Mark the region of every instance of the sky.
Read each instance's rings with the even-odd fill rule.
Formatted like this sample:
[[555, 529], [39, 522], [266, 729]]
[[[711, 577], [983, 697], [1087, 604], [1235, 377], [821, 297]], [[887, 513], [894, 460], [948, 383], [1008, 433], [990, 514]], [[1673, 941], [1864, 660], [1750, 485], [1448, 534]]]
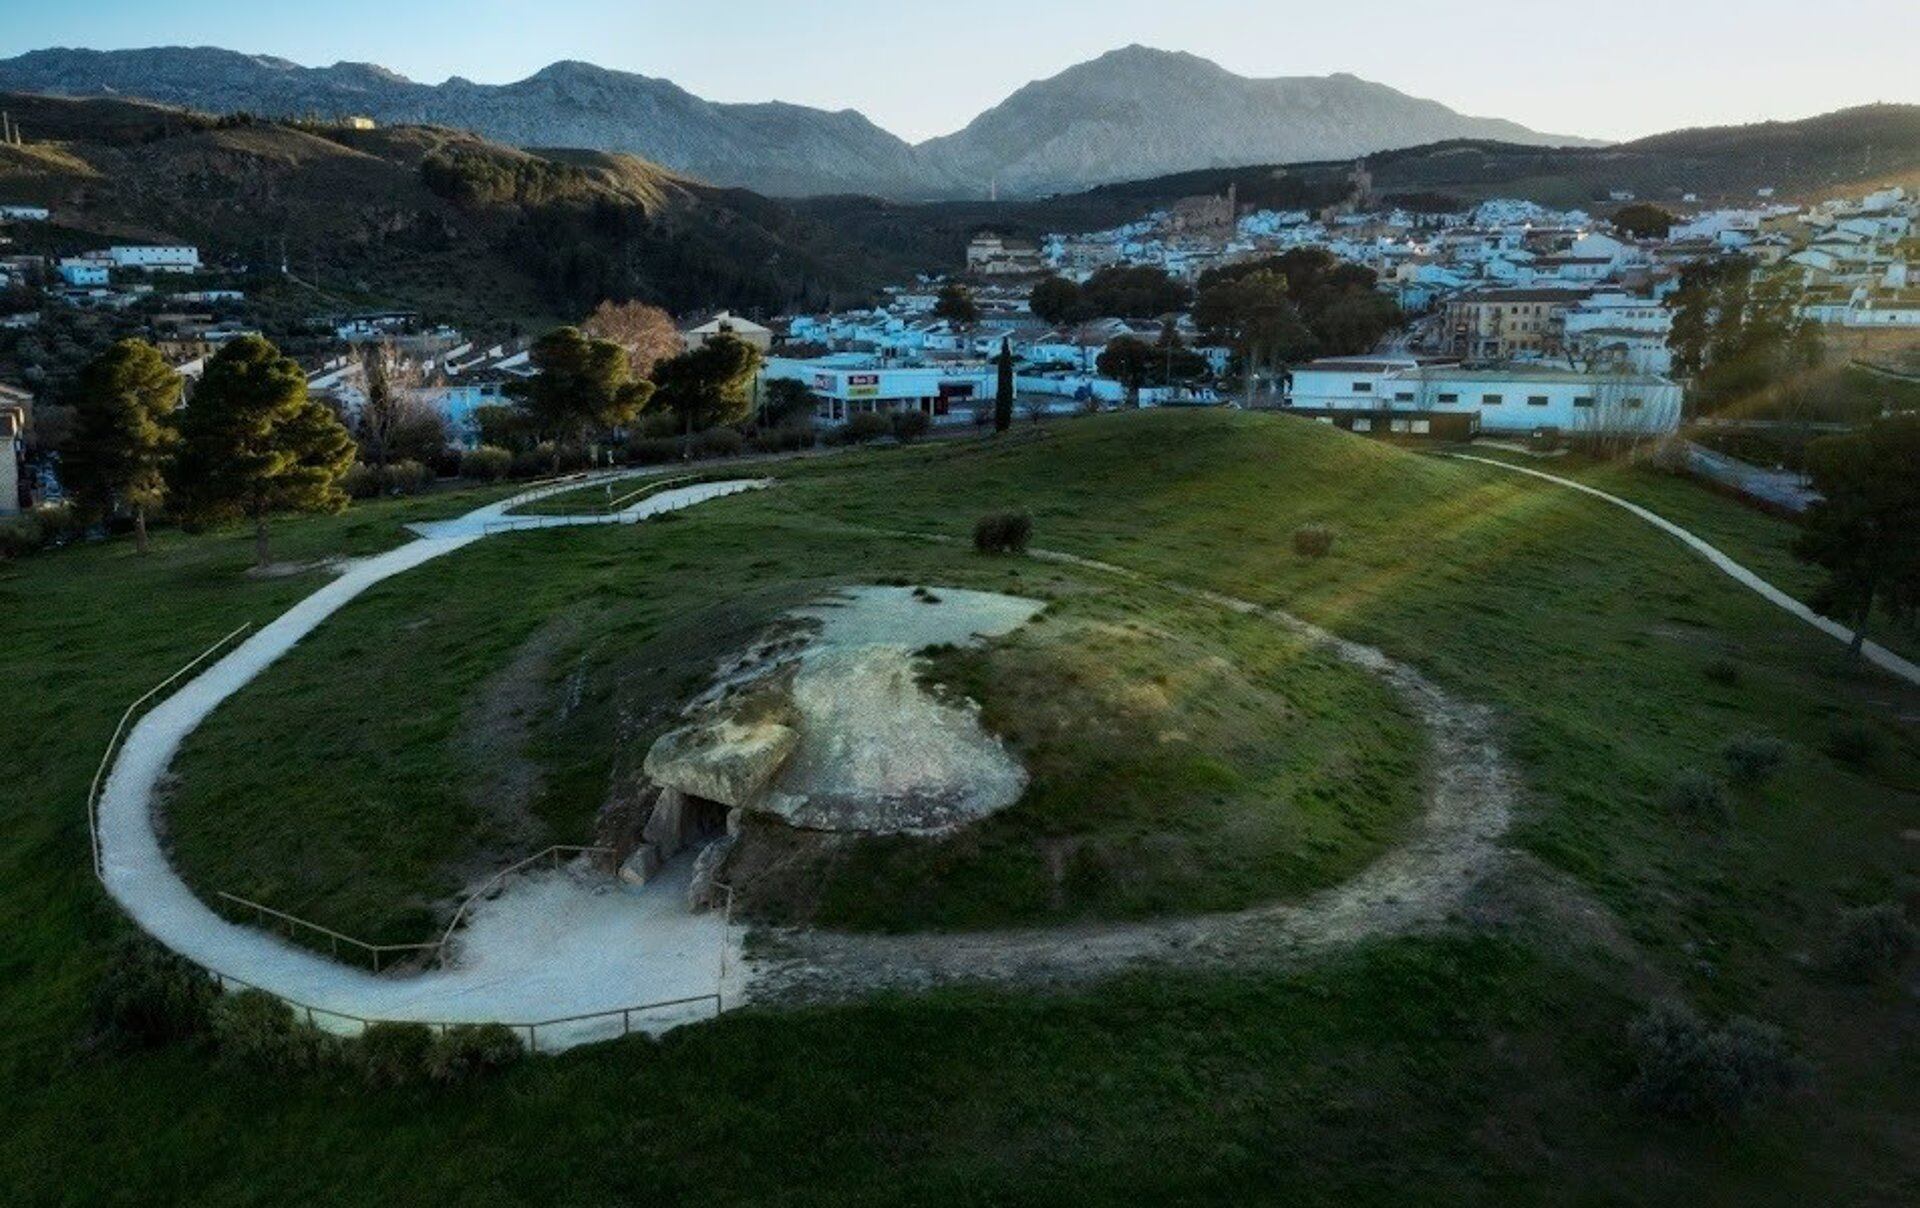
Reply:
[[1920, 29], [1913, 0], [1682, 0], [1609, 0], [1595, 4], [1411, 0], [1354, 0], [1350, 3], [1226, 0], [726, 0], [716, 4], [646, 0], [329, 0], [321, 4], [203, 0], [0, 0], [0, 57], [51, 46], [111, 49], [160, 45], [215, 45], [319, 66], [345, 60], [374, 62], [429, 84], [456, 74], [483, 83], [508, 83], [564, 58], [668, 79], [716, 101], [784, 100], [829, 109], [853, 108], [910, 141], [949, 133], [1023, 84], [1129, 43], [1193, 52], [1245, 76], [1317, 75], [1343, 70], [1475, 115], [1506, 117], [1544, 132], [1621, 139], [1682, 127], [1794, 118], [1875, 101], [1920, 102], [1912, 55]]

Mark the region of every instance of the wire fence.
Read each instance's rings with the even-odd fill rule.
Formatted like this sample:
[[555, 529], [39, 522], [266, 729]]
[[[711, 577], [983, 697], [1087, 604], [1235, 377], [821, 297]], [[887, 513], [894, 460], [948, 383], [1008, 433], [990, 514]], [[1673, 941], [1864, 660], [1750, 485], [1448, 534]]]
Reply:
[[[524, 1036], [530, 1051], [540, 1052], [540, 1030], [605, 1021], [609, 1024], [618, 1017], [621, 1036], [631, 1034], [634, 1018], [670, 1009], [710, 1003], [715, 1019], [725, 1011], [724, 991], [733, 906], [732, 888], [728, 887], [716, 985], [714, 992], [626, 1005], [596, 1011], [529, 1021], [450, 1021], [377, 1018], [308, 1003], [251, 982], [184, 953], [176, 953], [208, 974], [223, 991], [231, 987], [260, 991], [276, 998], [316, 1027], [328, 1019], [364, 1028], [382, 1023], [417, 1023], [440, 1031], [477, 1022], [497, 1022]], [[433, 952], [443, 967], [455, 932], [479, 901], [499, 891], [508, 878], [546, 860], [557, 870], [564, 855], [612, 855], [610, 848], [556, 845], [501, 870], [462, 901], [448, 927], [436, 941], [408, 944], [373, 944], [237, 895], [218, 890], [217, 896], [232, 908], [252, 912], [265, 930], [270, 919], [290, 938], [301, 930], [323, 937], [336, 958], [344, 949], [369, 955], [377, 974], [383, 957], [391, 954]], [[224, 636], [131, 703], [119, 719], [96, 770], [87, 795], [86, 808], [93, 872], [104, 888], [107, 879], [98, 805], [112, 765], [137, 715], [254, 626], [248, 621]]]

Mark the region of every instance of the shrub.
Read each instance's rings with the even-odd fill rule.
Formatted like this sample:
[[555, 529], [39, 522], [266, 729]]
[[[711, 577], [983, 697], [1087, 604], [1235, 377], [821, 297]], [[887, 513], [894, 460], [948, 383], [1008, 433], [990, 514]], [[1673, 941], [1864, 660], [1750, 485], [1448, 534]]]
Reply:
[[681, 442], [674, 437], [654, 437], [628, 441], [624, 450], [625, 459], [629, 464], [644, 465], [657, 465], [679, 460], [681, 456]]
[[356, 462], [341, 478], [339, 484], [342, 490], [350, 497], [356, 499], [369, 499], [378, 495], [380, 483], [377, 471], [364, 463]]
[[1857, 767], [1865, 767], [1875, 762], [1882, 745], [1882, 737], [1879, 731], [1864, 721], [1850, 720], [1836, 724], [1829, 731], [1826, 743], [1826, 752], [1837, 761]]
[[435, 1038], [428, 1059], [428, 1075], [438, 1083], [455, 1083], [485, 1075], [519, 1061], [525, 1051], [520, 1040], [512, 1030], [501, 1024], [456, 1025]]
[[1736, 687], [1742, 681], [1742, 674], [1738, 665], [1728, 658], [1716, 658], [1703, 666], [1702, 673], [1709, 682], [1725, 687]]
[[1920, 935], [1897, 903], [1886, 902], [1845, 912], [1834, 938], [1828, 964], [1836, 974], [1849, 981], [1867, 983], [1894, 974], [1920, 941]]
[[1773, 776], [1785, 763], [1787, 752], [1786, 744], [1770, 734], [1752, 733], [1735, 736], [1722, 747], [1722, 755], [1728, 767], [1730, 777], [1737, 783], [1751, 785], [1762, 783]]
[[221, 1056], [274, 1072], [303, 1072], [318, 1068], [337, 1052], [338, 1042], [297, 1017], [285, 1001], [263, 991], [250, 989], [223, 998], [212, 1012], [212, 1031]]
[[1292, 536], [1293, 549], [1298, 556], [1320, 558], [1327, 556], [1330, 552], [1334, 542], [1334, 533], [1329, 527], [1322, 525], [1307, 525], [1295, 530]]
[[851, 415], [843, 427], [838, 430], [837, 437], [841, 443], [863, 444], [892, 434], [892, 425], [888, 416], [876, 413], [864, 412]]
[[91, 1008], [94, 1040], [121, 1050], [148, 1048], [193, 1038], [205, 1034], [218, 992], [211, 978], [190, 962], [143, 936], [132, 936], [118, 947], [92, 997]]
[[1030, 542], [1032, 527], [1031, 517], [1023, 513], [1003, 512], [989, 514], [980, 518], [974, 527], [974, 545], [978, 552], [991, 554], [1006, 553], [1024, 553]]
[[1628, 1094], [1641, 1109], [1663, 1116], [1691, 1119], [1734, 1117], [1799, 1084], [1802, 1071], [1778, 1030], [1745, 1018], [1736, 1018], [1723, 1028], [1712, 1028], [1684, 1005], [1658, 1002], [1635, 1019], [1628, 1030], [1635, 1068]]
[[436, 1037], [426, 1024], [401, 1022], [381, 1022], [368, 1025], [357, 1042], [357, 1054], [360, 1071], [368, 1085], [378, 1087], [400, 1086], [420, 1080], [428, 1074]]
[[903, 442], [909, 442], [927, 433], [931, 426], [931, 418], [923, 412], [914, 410], [894, 413], [891, 417], [891, 434]]
[[798, 451], [811, 447], [814, 440], [814, 434], [809, 424], [802, 423], [761, 430], [748, 442], [756, 452], [777, 453]]
[[511, 473], [514, 459], [511, 452], [497, 446], [483, 445], [462, 453], [459, 462], [460, 477], [490, 482], [504, 479]]
[[436, 477], [430, 468], [418, 461], [409, 459], [390, 463], [381, 476], [382, 493], [389, 495], [413, 495], [421, 493], [433, 485]]
[[1665, 804], [1672, 813], [1694, 818], [1706, 818], [1724, 815], [1725, 809], [1725, 795], [1722, 783], [1716, 778], [1698, 769], [1688, 768], [1678, 772], [1668, 784], [1662, 796]]
[[724, 457], [738, 455], [745, 446], [745, 438], [737, 430], [727, 427], [715, 427], [698, 433], [693, 440], [693, 452], [696, 457]]

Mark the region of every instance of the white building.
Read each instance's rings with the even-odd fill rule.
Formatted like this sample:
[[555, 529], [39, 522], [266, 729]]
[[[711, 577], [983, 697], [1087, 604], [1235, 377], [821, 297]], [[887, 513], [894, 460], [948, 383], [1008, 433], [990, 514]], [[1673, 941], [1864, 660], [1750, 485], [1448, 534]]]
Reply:
[[117, 267], [157, 272], [190, 273], [199, 271], [201, 267], [200, 254], [197, 247], [181, 245], [163, 246], [120, 245], [107, 248], [104, 257]]
[[97, 260], [82, 258], [67, 258], [60, 262], [58, 268], [59, 277], [68, 285], [75, 287], [88, 287], [105, 286], [109, 283], [110, 273], [107, 265]]
[[855, 414], [921, 411], [937, 423], [971, 421], [974, 404], [993, 399], [996, 370], [978, 365], [947, 367], [940, 366], [884, 367], [874, 358], [843, 354], [808, 360], [771, 357], [762, 370], [763, 380], [796, 380], [807, 386], [820, 400], [816, 416], [821, 423], [840, 424]]
[[28, 205], [0, 204], [0, 220], [11, 221], [46, 221], [51, 217], [48, 208]]
[[1407, 427], [1394, 429], [1415, 434], [1454, 426], [1465, 415], [1481, 433], [1528, 434], [1548, 428], [1566, 433], [1617, 433], [1666, 434], [1677, 429], [1681, 416], [1681, 388], [1675, 383], [1654, 375], [1592, 373], [1546, 368], [1473, 369], [1456, 364], [1424, 366], [1409, 358], [1325, 358], [1293, 369], [1284, 406], [1317, 416], [1346, 418], [1360, 431], [1360, 422], [1403, 421]]

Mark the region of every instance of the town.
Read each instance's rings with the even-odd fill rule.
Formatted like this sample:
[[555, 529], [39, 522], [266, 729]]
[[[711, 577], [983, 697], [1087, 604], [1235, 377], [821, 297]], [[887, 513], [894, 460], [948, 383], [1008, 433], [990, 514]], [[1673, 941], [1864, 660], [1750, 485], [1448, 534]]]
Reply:
[[[1193, 197], [1114, 229], [1025, 241], [982, 230], [950, 274], [890, 287], [878, 305], [818, 314], [685, 316], [668, 342], [678, 350], [729, 334], [759, 353], [754, 392], [762, 400], [773, 382], [793, 383], [804, 396], [783, 395], [784, 447], [799, 441], [794, 420], [824, 435], [853, 425], [856, 439], [892, 436], [897, 416], [918, 414], [912, 432], [987, 423], [1002, 350], [1013, 358], [1017, 409], [1029, 418], [1128, 407], [1215, 405], [1279, 409], [1361, 433], [1445, 439], [1669, 438], [1691, 418], [1676, 370], [1672, 333], [1688, 267], [1740, 263], [1785, 291], [1795, 322], [1813, 327], [1841, 358], [1887, 334], [1920, 332], [1916, 200], [1899, 187], [1803, 207], [1757, 197], [1751, 207], [1668, 210], [1617, 191], [1605, 216], [1508, 199], [1483, 202], [1464, 212], [1421, 213], [1380, 204], [1363, 162], [1350, 171], [1351, 196], [1316, 213], [1243, 208], [1233, 196]], [[411, 309], [327, 316], [308, 341], [308, 385], [353, 427], [365, 398], [365, 348], [380, 344], [417, 420], [409, 450], [422, 464], [449, 466], [488, 441], [483, 418], [508, 402], [507, 385], [539, 373], [527, 337], [482, 347]], [[47, 307], [105, 310], [126, 316], [190, 384], [223, 342], [260, 332], [245, 320], [247, 297], [193, 247], [120, 245], [57, 258], [8, 254], [0, 265], [14, 310], [0, 317], [0, 329], [31, 330]], [[61, 497], [56, 459], [34, 442], [30, 383], [0, 382], [12, 413], [15, 482], [0, 494], [14, 509]], [[0, 204], [0, 221], [15, 225], [49, 221], [46, 207]], [[1246, 284], [1277, 276], [1278, 294], [1265, 298]]]

